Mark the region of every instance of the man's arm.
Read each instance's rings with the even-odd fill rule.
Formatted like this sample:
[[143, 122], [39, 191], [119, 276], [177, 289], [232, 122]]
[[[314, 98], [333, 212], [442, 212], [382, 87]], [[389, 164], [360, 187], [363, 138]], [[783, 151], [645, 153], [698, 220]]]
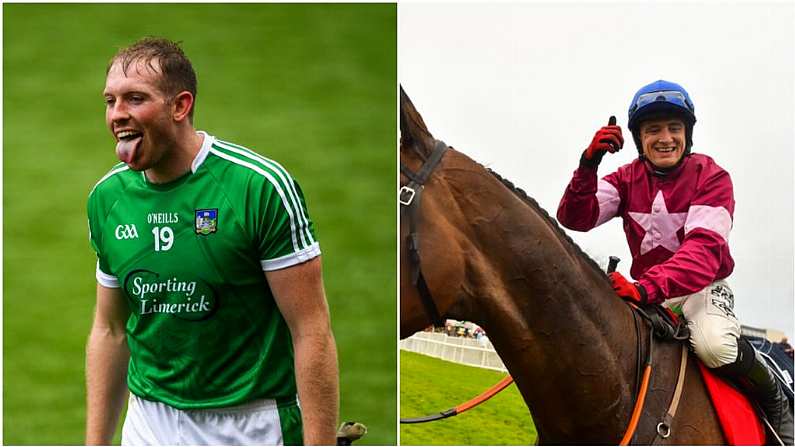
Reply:
[[289, 327], [294, 345], [296, 378], [302, 414], [305, 445], [335, 445], [339, 395], [338, 388], [338, 372], [336, 346], [330, 325], [329, 314], [322, 281], [321, 261], [319, 256], [309, 261], [280, 270], [266, 271], [265, 275], [276, 302]]
[[86, 437], [85, 441], [87, 445], [110, 445], [128, 393], [126, 383], [129, 354], [125, 332], [125, 327], [129, 312], [128, 306], [119, 289], [105, 287], [98, 284], [95, 316], [87, 344], [86, 368], [87, 403], [86, 426]]
[[597, 131], [591, 143], [582, 154], [579, 167], [574, 173], [559, 204], [557, 212], [557, 219], [564, 227], [577, 231], [588, 231], [602, 224], [616, 215], [620, 204], [620, 197], [615, 185], [616, 181], [614, 173], [602, 180], [597, 180], [597, 168], [606, 152], [615, 153], [624, 145], [620, 127], [616, 125], [615, 117], [611, 116], [608, 125]]

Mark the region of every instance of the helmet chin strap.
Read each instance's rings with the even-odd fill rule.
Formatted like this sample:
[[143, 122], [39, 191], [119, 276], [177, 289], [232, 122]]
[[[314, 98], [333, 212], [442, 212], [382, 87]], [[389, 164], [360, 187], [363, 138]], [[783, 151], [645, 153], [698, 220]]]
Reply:
[[639, 154], [639, 159], [648, 163], [651, 167], [654, 175], [660, 177], [665, 177], [670, 173], [674, 171], [681, 165], [685, 158], [691, 155], [689, 148], [685, 150], [685, 151], [675, 165], [665, 168], [656, 166], [656, 165], [646, 158], [644, 154]]

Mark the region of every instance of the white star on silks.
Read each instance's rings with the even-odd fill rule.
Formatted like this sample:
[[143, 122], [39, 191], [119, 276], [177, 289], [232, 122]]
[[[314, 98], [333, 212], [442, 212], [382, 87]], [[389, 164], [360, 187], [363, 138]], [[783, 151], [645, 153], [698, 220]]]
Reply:
[[646, 232], [640, 247], [640, 254], [643, 255], [658, 246], [662, 246], [672, 252], [675, 252], [681, 245], [676, 235], [677, 231], [683, 227], [686, 219], [687, 213], [669, 213], [664, 198], [662, 191], [659, 190], [652, 204], [650, 213], [629, 212], [629, 214]]

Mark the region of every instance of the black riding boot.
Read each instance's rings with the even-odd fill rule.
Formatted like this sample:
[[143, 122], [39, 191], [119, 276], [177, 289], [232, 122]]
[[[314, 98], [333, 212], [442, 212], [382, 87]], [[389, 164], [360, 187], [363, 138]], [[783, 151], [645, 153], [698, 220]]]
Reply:
[[738, 339], [738, 358], [734, 363], [717, 368], [714, 370], [731, 378], [748, 392], [753, 399], [760, 405], [771, 425], [785, 445], [793, 445], [793, 416], [790, 412], [787, 398], [781, 387], [762, 356], [745, 339]]

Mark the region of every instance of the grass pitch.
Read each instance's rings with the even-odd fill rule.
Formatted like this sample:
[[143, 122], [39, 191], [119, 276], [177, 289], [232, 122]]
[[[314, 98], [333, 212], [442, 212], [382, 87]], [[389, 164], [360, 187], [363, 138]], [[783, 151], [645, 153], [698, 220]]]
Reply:
[[[514, 383], [487, 401], [459, 415], [437, 421], [419, 424], [401, 424], [400, 429], [400, 445], [533, 445], [536, 440], [536, 431], [529, 413]], [[503, 378], [505, 373], [462, 365], [406, 351], [400, 351], [400, 417], [423, 416], [440, 412], [467, 401], [483, 392]]]
[[97, 180], [116, 162], [113, 140], [105, 126], [102, 93], [106, 64], [117, 49], [149, 34], [181, 41], [199, 77], [195, 126], [224, 139], [248, 146], [284, 165], [301, 182], [324, 254], [324, 276], [338, 348], [341, 374], [341, 419], [361, 421], [369, 427], [366, 444], [396, 444], [396, 264], [395, 260], [396, 28], [396, 4], [5, 4], [3, 8], [4, 31], [3, 234], [4, 242], [3, 339], [3, 440], [5, 444], [82, 444], [85, 419], [84, 348], [92, 317], [95, 293], [95, 257], [87, 241], [86, 196]]

